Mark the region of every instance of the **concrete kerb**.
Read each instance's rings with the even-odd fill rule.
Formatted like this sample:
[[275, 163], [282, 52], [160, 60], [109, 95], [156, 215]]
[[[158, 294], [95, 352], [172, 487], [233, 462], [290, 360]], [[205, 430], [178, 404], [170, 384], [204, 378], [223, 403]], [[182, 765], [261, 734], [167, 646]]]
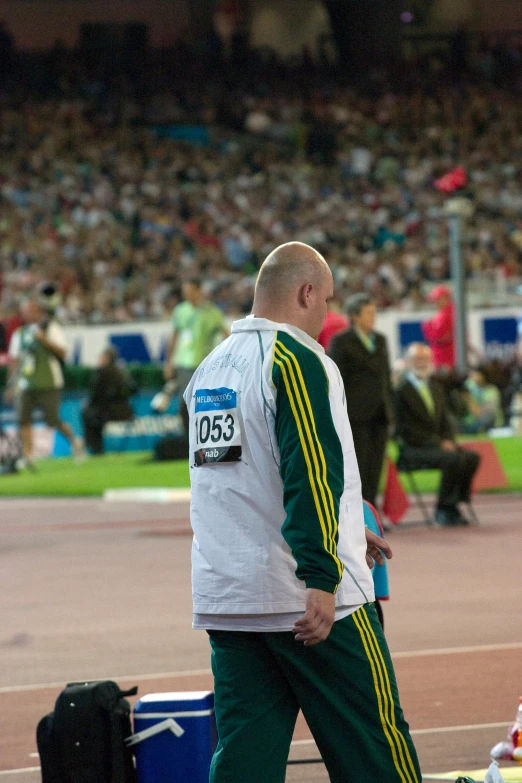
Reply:
[[173, 503], [186, 503], [190, 501], [191, 494], [189, 488], [177, 489], [157, 487], [159, 488], [133, 488], [111, 489], [105, 490], [103, 497], [104, 501], [109, 502], [154, 503], [166, 504]]

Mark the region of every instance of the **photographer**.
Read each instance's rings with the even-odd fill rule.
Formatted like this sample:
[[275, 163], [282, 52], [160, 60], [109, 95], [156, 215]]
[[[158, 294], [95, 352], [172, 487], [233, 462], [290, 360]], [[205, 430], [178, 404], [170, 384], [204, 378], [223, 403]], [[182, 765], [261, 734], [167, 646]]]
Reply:
[[46, 293], [44, 288], [37, 300], [27, 300], [20, 309], [24, 324], [13, 333], [9, 348], [9, 355], [11, 359], [10, 394], [14, 401], [20, 428], [23, 460], [27, 467], [33, 467], [33, 450], [32, 417], [35, 411], [40, 410], [47, 424], [61, 432], [71, 445], [73, 453], [76, 458], [83, 456], [83, 440], [75, 437], [71, 427], [60, 419], [59, 414], [61, 390], [64, 384], [62, 365], [66, 355], [66, 341], [62, 327], [54, 318], [55, 294]]

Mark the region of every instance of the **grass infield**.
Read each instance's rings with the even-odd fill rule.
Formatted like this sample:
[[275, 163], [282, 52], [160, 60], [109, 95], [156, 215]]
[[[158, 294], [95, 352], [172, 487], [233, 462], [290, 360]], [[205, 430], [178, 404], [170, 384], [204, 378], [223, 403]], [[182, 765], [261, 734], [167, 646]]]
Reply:
[[19, 473], [0, 476], [0, 496], [101, 496], [107, 488], [114, 489], [134, 487], [147, 488], [151, 487], [182, 488], [189, 487], [189, 476], [188, 461], [156, 462], [152, 460], [149, 452], [131, 452], [119, 454], [110, 454], [88, 458], [82, 464], [76, 464], [69, 458], [47, 459], [36, 462], [36, 473], [25, 470]]
[[[16, 474], [0, 475], [0, 496], [102, 496], [105, 489], [113, 489], [134, 487], [147, 488], [151, 487], [184, 488], [189, 486], [188, 461], [156, 462], [152, 461], [148, 452], [131, 452], [89, 458], [82, 464], [78, 465], [68, 458], [42, 460], [37, 463], [37, 472], [33, 473], [26, 470]], [[501, 438], [494, 441], [509, 482], [507, 491], [522, 492], [522, 437]], [[439, 474], [437, 470], [416, 473], [420, 489], [424, 492], [435, 492], [438, 486]]]

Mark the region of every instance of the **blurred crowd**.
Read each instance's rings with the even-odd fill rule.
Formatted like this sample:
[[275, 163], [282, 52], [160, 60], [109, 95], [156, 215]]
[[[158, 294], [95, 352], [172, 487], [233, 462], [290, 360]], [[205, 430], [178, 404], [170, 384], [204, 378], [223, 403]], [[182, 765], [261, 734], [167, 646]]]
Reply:
[[117, 84], [60, 70], [67, 57], [59, 51], [48, 56], [49, 78], [42, 89], [28, 89], [15, 80], [0, 95], [0, 306], [4, 318], [15, 312], [23, 295], [44, 279], [57, 283], [63, 300], [58, 314], [62, 323], [103, 323], [168, 318], [179, 300], [182, 281], [200, 275], [212, 300], [230, 317], [249, 311], [257, 268], [270, 250], [288, 240], [302, 240], [322, 251], [333, 269], [340, 305], [354, 292], [370, 293], [379, 308], [421, 309], [431, 288], [449, 277], [447, 224], [443, 212], [444, 196], [433, 187], [434, 180], [458, 164], [469, 174], [465, 192], [475, 207], [466, 229], [463, 252], [468, 276], [513, 281], [522, 276], [522, 108], [515, 50], [510, 61], [509, 78], [499, 79], [494, 53], [484, 49], [458, 76], [435, 59], [422, 68], [406, 67], [398, 80], [376, 73], [362, 83], [324, 75], [312, 61], [289, 73], [280, 68], [220, 74], [198, 73], [195, 59], [176, 60], [165, 71], [149, 72], [146, 78], [120, 78]]

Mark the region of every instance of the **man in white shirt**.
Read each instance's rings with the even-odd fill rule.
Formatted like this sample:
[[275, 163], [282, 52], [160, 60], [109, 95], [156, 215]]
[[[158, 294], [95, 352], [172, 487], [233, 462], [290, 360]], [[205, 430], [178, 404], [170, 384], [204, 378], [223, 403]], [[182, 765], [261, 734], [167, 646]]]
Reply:
[[278, 248], [263, 263], [256, 286], [253, 315], [232, 325], [232, 333], [198, 367], [184, 395], [190, 417], [191, 503], [194, 627], [207, 630], [211, 641], [219, 742], [210, 773], [211, 783], [283, 783], [296, 716], [301, 707], [327, 766], [331, 781], [338, 783], [421, 783], [417, 757], [399, 702], [391, 661], [374, 606], [374, 593], [369, 561], [384, 562], [380, 550], [391, 556], [387, 543], [364, 528], [361, 487], [340, 372], [317, 341], [333, 291], [332, 275], [324, 259], [310, 247], [294, 241]]

